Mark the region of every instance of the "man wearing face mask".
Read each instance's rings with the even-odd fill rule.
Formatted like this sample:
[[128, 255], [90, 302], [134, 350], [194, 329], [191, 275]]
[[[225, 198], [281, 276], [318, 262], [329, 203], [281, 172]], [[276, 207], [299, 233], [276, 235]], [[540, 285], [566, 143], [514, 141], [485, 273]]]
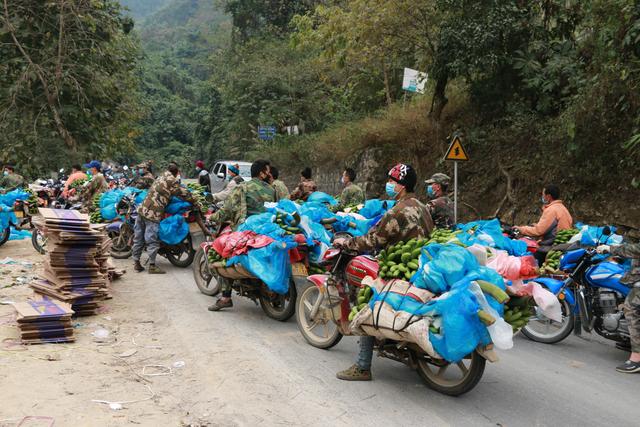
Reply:
[[201, 160], [197, 160], [195, 166], [196, 164], [196, 171], [198, 178], [198, 183], [205, 188], [205, 191], [210, 192], [210, 186], [211, 184], [209, 172], [207, 170], [203, 161]]
[[0, 189], [5, 192], [8, 192], [20, 188], [24, 187], [24, 178], [20, 175], [16, 173], [14, 166], [6, 164], [8, 165], [4, 165], [2, 177], [0, 179]]
[[151, 166], [150, 162], [143, 162], [135, 167], [136, 172], [137, 176], [133, 182], [132, 186], [138, 189], [149, 189], [153, 184], [155, 180], [154, 176], [151, 172]]
[[[210, 221], [218, 223], [227, 223], [234, 229], [240, 224], [244, 222], [248, 216], [264, 213], [265, 211], [264, 202], [276, 202], [276, 194], [274, 189], [270, 184], [272, 177], [270, 173], [270, 162], [266, 160], [256, 160], [251, 166], [251, 180], [238, 186], [234, 189], [221, 210], [211, 216]], [[216, 302], [207, 309], [210, 311], [219, 311], [225, 308], [233, 307], [231, 296], [231, 283], [228, 279], [220, 278], [222, 295]]]
[[340, 202], [336, 209], [337, 210], [341, 210], [347, 207], [364, 203], [366, 197], [363, 189], [358, 185], [354, 183], [356, 176], [355, 170], [351, 168], [346, 168], [341, 177], [341, 183], [344, 187], [340, 197]]
[[454, 204], [447, 195], [447, 191], [450, 181], [450, 177], [442, 173], [435, 173], [429, 180], [425, 181], [427, 194], [429, 200], [426, 205], [430, 212], [435, 226], [438, 228], [452, 229], [455, 224], [454, 219]]
[[[407, 241], [413, 238], [426, 238], [434, 228], [432, 219], [426, 207], [415, 196], [413, 192], [417, 181], [416, 171], [409, 165], [399, 163], [390, 170], [385, 189], [388, 197], [397, 201], [394, 207], [383, 215], [379, 223], [363, 236], [347, 239], [336, 239], [333, 243], [334, 247], [348, 249], [359, 252], [366, 252], [386, 248], [401, 241]], [[374, 342], [374, 338], [370, 336], [363, 336], [360, 340], [360, 350], [357, 362], [348, 369], [337, 373], [337, 378], [350, 381], [371, 381], [371, 365]]]
[[227, 200], [235, 188], [240, 184], [244, 183], [244, 179], [240, 175], [239, 164], [232, 165], [227, 165], [227, 177], [228, 181], [225, 185], [224, 189], [221, 191], [212, 195], [213, 201], [216, 202], [221, 202]]
[[558, 231], [569, 229], [573, 228], [573, 222], [572, 217], [568, 210], [560, 199], [560, 191], [557, 186], [550, 184], [543, 188], [542, 193], [541, 200], [543, 204], [542, 215], [537, 224], [530, 226], [521, 226], [513, 227], [523, 235], [535, 238], [539, 241], [539, 248], [536, 253], [536, 257], [539, 262], [544, 261], [544, 257], [551, 247]]

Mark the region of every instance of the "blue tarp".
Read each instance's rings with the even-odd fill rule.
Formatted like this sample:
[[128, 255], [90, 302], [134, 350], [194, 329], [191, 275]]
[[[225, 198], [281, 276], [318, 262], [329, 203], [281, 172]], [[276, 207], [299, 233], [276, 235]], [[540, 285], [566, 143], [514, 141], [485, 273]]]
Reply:
[[159, 225], [158, 237], [163, 242], [170, 245], [176, 245], [182, 242], [186, 238], [189, 233], [189, 227], [184, 218], [180, 215], [173, 215], [162, 220]]
[[464, 224], [458, 224], [457, 229], [465, 231], [457, 236], [461, 242], [469, 246], [477, 243], [483, 245], [507, 251], [510, 255], [517, 256], [522, 256], [527, 254], [527, 245], [524, 241], [518, 240], [513, 240], [503, 235], [501, 224], [497, 218], [492, 220], [485, 220], [475, 221]]

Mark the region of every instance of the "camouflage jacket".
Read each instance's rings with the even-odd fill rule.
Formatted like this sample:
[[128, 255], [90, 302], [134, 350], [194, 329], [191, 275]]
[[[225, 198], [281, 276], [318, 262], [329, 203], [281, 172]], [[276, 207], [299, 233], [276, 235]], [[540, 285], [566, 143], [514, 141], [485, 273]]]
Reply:
[[108, 190], [109, 186], [103, 174], [102, 173], [98, 173], [91, 177], [90, 181], [84, 184], [85, 185], [82, 192], [83, 207], [91, 211], [94, 209], [94, 197]]
[[631, 259], [632, 261], [631, 269], [627, 272], [621, 280], [621, 282], [628, 285], [632, 285], [640, 281], [640, 243], [633, 244], [625, 244], [618, 246], [611, 246], [611, 255]]
[[146, 173], [145, 175], [137, 177], [134, 181], [132, 186], [138, 189], [147, 189], [151, 188], [151, 187], [155, 181], [155, 177], [150, 173]]
[[4, 176], [0, 176], [0, 189], [2, 189], [6, 192], [8, 192], [25, 186], [24, 179], [22, 176], [15, 173]]
[[249, 216], [265, 212], [264, 202], [276, 202], [275, 190], [268, 184], [258, 179], [254, 178], [251, 180], [235, 187], [227, 199], [222, 209], [214, 214], [209, 220], [219, 223], [229, 223], [234, 229], [245, 220]]
[[173, 195], [193, 204], [196, 209], [200, 209], [199, 205], [194, 198], [191, 192], [185, 188], [180, 186], [180, 184], [176, 177], [167, 170], [154, 183], [149, 190], [147, 196], [138, 209], [138, 214], [149, 221], [156, 222], [160, 222], [164, 216], [164, 210], [169, 203]]
[[340, 196], [340, 202], [337, 209], [343, 209], [347, 207], [364, 203], [365, 199], [365, 195], [364, 191], [360, 186], [356, 184], [350, 183], [343, 190]]
[[370, 251], [387, 247], [401, 241], [407, 241], [413, 238], [422, 238], [428, 236], [434, 228], [433, 223], [426, 206], [416, 199], [414, 194], [406, 194], [392, 209], [385, 213], [377, 225], [375, 226], [365, 235], [348, 240], [344, 246], [349, 249], [361, 252]]
[[311, 193], [317, 191], [317, 185], [313, 180], [309, 179], [303, 179], [298, 185], [294, 191], [290, 195], [291, 200], [306, 200]]
[[278, 200], [289, 199], [290, 195], [289, 191], [285, 184], [281, 180], [277, 179], [272, 184], [273, 187], [276, 193], [276, 199]]
[[454, 206], [452, 200], [446, 196], [442, 196], [428, 202], [426, 205], [430, 213], [436, 227], [450, 229], [455, 225], [454, 218]]

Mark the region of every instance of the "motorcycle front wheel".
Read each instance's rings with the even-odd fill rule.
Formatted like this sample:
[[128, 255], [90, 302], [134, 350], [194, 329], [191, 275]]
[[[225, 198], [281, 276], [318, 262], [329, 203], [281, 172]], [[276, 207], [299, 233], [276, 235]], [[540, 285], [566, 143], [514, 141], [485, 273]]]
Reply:
[[343, 337], [334, 321], [320, 311], [315, 318], [311, 318], [311, 312], [319, 297], [321, 297], [319, 288], [313, 284], [309, 284], [298, 297], [296, 303], [296, 317], [298, 328], [305, 339], [309, 344], [317, 348], [324, 349], [328, 349], [338, 344]]
[[47, 238], [41, 233], [39, 229], [35, 228], [32, 232], [32, 244], [35, 250], [42, 255], [46, 254], [46, 248]]
[[203, 248], [199, 248], [196, 252], [193, 265], [193, 273], [196, 284], [201, 293], [210, 296], [216, 296], [220, 291], [221, 286], [217, 274], [213, 270], [209, 268], [207, 256]]
[[132, 231], [129, 227], [124, 225], [118, 233], [115, 232], [109, 233], [109, 236], [112, 240], [112, 244], [110, 254], [112, 258], [119, 259], [126, 259], [132, 256], [132, 249], [130, 245]]
[[0, 234], [0, 245], [2, 245], [7, 242], [10, 236], [10, 227], [6, 227]]
[[[294, 315], [295, 311], [297, 293], [296, 290], [295, 284], [292, 279], [289, 284], [289, 288], [287, 293], [283, 295], [272, 293], [274, 292], [261, 292], [259, 296], [260, 305], [267, 316], [273, 319], [284, 322], [290, 319]], [[262, 286], [267, 286], [263, 284]]]
[[525, 336], [533, 341], [548, 344], [553, 344], [562, 341], [570, 335], [574, 327], [574, 314], [568, 302], [565, 299], [561, 300], [562, 322], [556, 322], [544, 316], [539, 308], [536, 307], [536, 315], [530, 318], [528, 323], [523, 327], [521, 331]]
[[188, 234], [184, 241], [175, 247], [167, 248], [165, 251], [165, 255], [171, 264], [177, 267], [182, 268], [187, 268], [193, 263], [196, 251], [193, 249], [191, 236]]
[[476, 386], [482, 377], [485, 368], [486, 360], [479, 354], [475, 351], [459, 362], [455, 363], [450, 363], [440, 360], [432, 359], [424, 353], [416, 351], [412, 353], [416, 364], [416, 369], [421, 378], [424, 380], [428, 387], [440, 393], [451, 396], [459, 396], [468, 392]]

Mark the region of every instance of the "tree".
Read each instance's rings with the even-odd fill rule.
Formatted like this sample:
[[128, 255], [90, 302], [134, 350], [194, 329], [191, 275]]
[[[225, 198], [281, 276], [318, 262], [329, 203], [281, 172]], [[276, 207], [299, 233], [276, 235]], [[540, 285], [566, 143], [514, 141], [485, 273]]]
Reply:
[[132, 26], [131, 18], [122, 18], [120, 5], [113, 1], [84, 0], [80, 1], [60, 0], [44, 2], [35, 0], [1, 0], [0, 55], [3, 59], [0, 69], [0, 156], [28, 165], [33, 169], [56, 168], [67, 161], [116, 153], [131, 148], [131, 128], [138, 111], [135, 101], [135, 83], [134, 72], [137, 52], [135, 40], [128, 33]]

